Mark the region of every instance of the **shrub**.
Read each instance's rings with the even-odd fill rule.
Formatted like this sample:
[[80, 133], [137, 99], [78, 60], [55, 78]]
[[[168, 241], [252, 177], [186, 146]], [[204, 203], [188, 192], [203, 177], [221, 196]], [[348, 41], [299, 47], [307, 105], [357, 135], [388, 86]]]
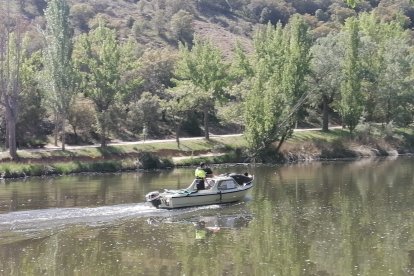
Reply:
[[157, 169], [173, 167], [173, 162], [169, 159], [161, 159], [157, 156], [151, 153], [147, 152], [141, 152], [138, 156], [137, 162], [136, 165], [138, 169]]

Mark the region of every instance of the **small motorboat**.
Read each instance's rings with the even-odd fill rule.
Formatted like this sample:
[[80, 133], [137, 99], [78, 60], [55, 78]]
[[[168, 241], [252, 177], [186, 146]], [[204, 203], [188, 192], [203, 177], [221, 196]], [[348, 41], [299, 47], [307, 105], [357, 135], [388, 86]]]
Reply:
[[246, 194], [253, 186], [253, 182], [254, 176], [246, 174], [232, 174], [224, 174], [210, 178], [205, 179], [204, 184], [204, 189], [200, 189], [200, 179], [195, 179], [189, 187], [185, 189], [175, 190], [164, 190], [163, 192], [155, 191], [151, 192], [146, 195], [146, 201], [151, 203], [156, 208], [170, 209], [206, 205], [228, 203], [236, 202], [242, 200]]

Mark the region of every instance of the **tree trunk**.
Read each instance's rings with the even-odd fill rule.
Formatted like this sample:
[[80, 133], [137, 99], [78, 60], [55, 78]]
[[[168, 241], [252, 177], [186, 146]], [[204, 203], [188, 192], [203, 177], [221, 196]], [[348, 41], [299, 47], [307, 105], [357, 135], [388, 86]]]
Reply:
[[9, 153], [11, 157], [13, 160], [17, 160], [18, 158], [17, 152], [16, 133], [16, 121], [13, 117], [12, 122], [9, 123]]
[[322, 131], [327, 132], [329, 131], [329, 107], [328, 98], [325, 94], [322, 99], [323, 99], [323, 103], [322, 118]]
[[17, 153], [16, 136], [16, 119], [13, 111], [10, 106], [6, 105], [6, 117], [8, 134], [7, 138], [9, 149], [9, 153], [13, 161], [18, 159]]
[[57, 146], [58, 146], [58, 130], [59, 132], [58, 124], [59, 120], [58, 122], [58, 115], [55, 111], [54, 118], [55, 127], [54, 130], [54, 145]]
[[62, 139], [61, 137], [62, 141], [61, 140], [62, 144], [62, 151], [65, 151], [66, 137], [66, 133], [65, 129], [66, 125], [66, 121], [65, 116], [62, 116]]
[[279, 152], [282, 146], [286, 139], [287, 135], [286, 133], [282, 135], [280, 139], [277, 147], [276, 148], [276, 152]]
[[6, 114], [5, 130], [6, 134], [5, 132], [5, 149], [9, 149], [9, 132], [8, 123], [7, 116]]
[[208, 140], [209, 140], [209, 134], [208, 117], [208, 113], [209, 110], [208, 107], [207, 103], [204, 107], [204, 125], [205, 139]]
[[106, 141], [106, 113], [104, 110], [101, 114], [100, 122], [101, 128], [101, 147], [103, 148], [107, 146]]
[[181, 121], [179, 121], [176, 125], [176, 139], [177, 147], [180, 148], [180, 133], [181, 125]]
[[107, 146], [106, 141], [106, 126], [104, 123], [101, 128], [102, 128], [101, 137], [100, 136], [101, 147], [103, 148]]

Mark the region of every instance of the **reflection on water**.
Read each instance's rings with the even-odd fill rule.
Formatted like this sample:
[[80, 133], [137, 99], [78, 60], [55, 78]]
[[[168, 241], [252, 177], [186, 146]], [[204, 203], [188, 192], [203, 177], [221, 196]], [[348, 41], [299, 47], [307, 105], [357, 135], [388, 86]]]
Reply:
[[[353, 162], [326, 162], [280, 166], [260, 166], [247, 168], [255, 177], [256, 185], [246, 200], [236, 204], [208, 206], [175, 210], [158, 210], [143, 204], [144, 195], [151, 190], [187, 187], [193, 176], [192, 168], [160, 172], [107, 175], [81, 176], [8, 182], [0, 185], [0, 275], [414, 275], [414, 269], [414, 162], [413, 158], [399, 158], [394, 160], [364, 160]], [[246, 167], [231, 167], [232, 171], [244, 172]], [[228, 171], [225, 167], [213, 168], [216, 173]]]

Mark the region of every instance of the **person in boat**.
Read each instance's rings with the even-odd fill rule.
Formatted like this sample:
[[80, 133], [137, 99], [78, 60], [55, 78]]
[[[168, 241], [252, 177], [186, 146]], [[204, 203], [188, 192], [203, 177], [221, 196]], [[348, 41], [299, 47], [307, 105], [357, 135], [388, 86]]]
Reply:
[[196, 168], [195, 173], [195, 177], [197, 181], [197, 185], [196, 186], [197, 190], [204, 190], [205, 188], [205, 180], [207, 176], [207, 174], [205, 170], [205, 164], [202, 162], [201, 162], [199, 167]]

